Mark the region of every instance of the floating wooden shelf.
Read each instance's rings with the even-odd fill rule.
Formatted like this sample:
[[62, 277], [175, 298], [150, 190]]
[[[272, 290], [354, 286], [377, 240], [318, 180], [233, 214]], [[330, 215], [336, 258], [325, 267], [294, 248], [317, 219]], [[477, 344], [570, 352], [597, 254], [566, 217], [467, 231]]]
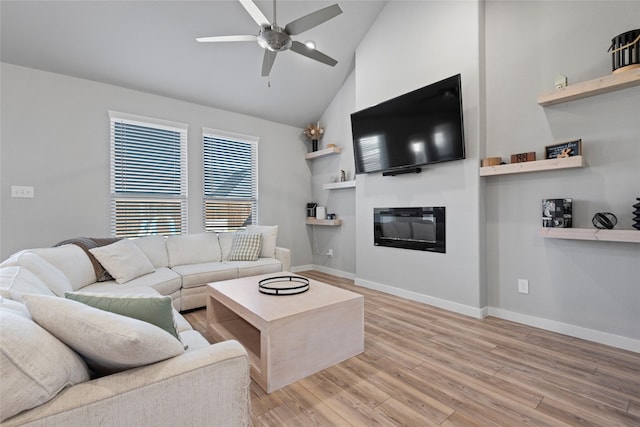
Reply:
[[356, 184], [354, 179], [354, 181], [350, 181], [340, 182], [334, 183], [324, 184], [322, 188], [325, 190], [345, 189], [346, 188], [355, 188]]
[[501, 165], [481, 167], [480, 170], [480, 176], [487, 176], [522, 173], [554, 170], [559, 169], [584, 167], [584, 161], [583, 156], [572, 156], [566, 158], [550, 159]]
[[341, 153], [341, 148], [336, 146], [337, 147], [332, 147], [308, 153], [305, 154], [305, 160], [309, 160], [326, 156]]
[[538, 104], [544, 107], [556, 104], [575, 100], [640, 85], [640, 69], [634, 69], [587, 81], [569, 85], [563, 88], [541, 94], [538, 99]]
[[331, 226], [339, 226], [342, 224], [342, 220], [338, 219], [331, 220], [327, 219], [322, 220], [322, 219], [311, 218], [307, 218], [306, 220], [306, 224], [309, 225]]
[[568, 239], [579, 240], [587, 240], [604, 241], [617, 242], [640, 243], [640, 230], [618, 230], [596, 229], [568, 228], [541, 228], [537, 230], [537, 235], [544, 238]]

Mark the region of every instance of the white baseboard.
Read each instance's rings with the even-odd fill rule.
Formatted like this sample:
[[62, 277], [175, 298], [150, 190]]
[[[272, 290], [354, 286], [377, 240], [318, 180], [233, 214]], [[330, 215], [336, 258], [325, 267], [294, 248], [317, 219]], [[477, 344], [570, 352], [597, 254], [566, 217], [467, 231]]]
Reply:
[[315, 268], [315, 266], [311, 264], [310, 265], [306, 265], [294, 266], [291, 267], [291, 272], [296, 273], [303, 271], [314, 270]]
[[318, 265], [304, 265], [291, 268], [292, 272], [298, 272], [302, 271], [313, 270], [329, 274], [348, 279], [355, 279], [355, 274], [348, 272]]
[[574, 337], [622, 349], [640, 353], [640, 340], [633, 339], [604, 332], [564, 323], [556, 321], [518, 313], [494, 307], [488, 307], [488, 315], [542, 329], [567, 335]]
[[478, 308], [422, 294], [370, 281], [362, 279], [355, 278], [355, 284], [367, 288], [383, 292], [434, 306], [465, 315], [476, 318], [481, 318], [486, 317], [487, 313], [486, 308]]

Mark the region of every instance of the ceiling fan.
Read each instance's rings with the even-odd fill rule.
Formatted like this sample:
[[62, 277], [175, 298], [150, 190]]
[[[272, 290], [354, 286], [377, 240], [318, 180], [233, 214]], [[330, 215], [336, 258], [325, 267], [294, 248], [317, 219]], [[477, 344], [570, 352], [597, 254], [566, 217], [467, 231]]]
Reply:
[[288, 50], [292, 51], [312, 59], [331, 66], [335, 66], [337, 61], [321, 52], [309, 47], [302, 43], [291, 39], [291, 35], [298, 35], [327, 21], [342, 13], [340, 6], [335, 4], [308, 14], [289, 23], [283, 28], [278, 26], [276, 20], [276, 0], [273, 1], [273, 20], [271, 24], [252, 0], [238, 0], [259, 26], [260, 28], [258, 35], [238, 35], [203, 37], [197, 38], [197, 42], [222, 42], [255, 41], [265, 50], [262, 66], [262, 76], [268, 76], [274, 63], [277, 53]]

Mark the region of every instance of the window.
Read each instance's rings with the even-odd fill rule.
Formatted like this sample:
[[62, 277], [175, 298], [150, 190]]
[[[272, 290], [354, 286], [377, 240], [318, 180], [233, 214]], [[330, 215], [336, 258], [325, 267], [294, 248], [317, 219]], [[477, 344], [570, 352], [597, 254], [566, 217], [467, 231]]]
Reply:
[[186, 155], [187, 125], [110, 111], [111, 167], [111, 227], [112, 235], [122, 237], [132, 237], [153, 234], [166, 235], [187, 233], [186, 210], [187, 187], [186, 182]]
[[257, 185], [258, 168], [257, 163], [257, 137], [242, 135], [211, 129], [203, 129], [203, 160], [204, 182], [204, 230], [218, 232], [244, 230], [249, 225], [257, 223], [257, 206], [258, 202]]

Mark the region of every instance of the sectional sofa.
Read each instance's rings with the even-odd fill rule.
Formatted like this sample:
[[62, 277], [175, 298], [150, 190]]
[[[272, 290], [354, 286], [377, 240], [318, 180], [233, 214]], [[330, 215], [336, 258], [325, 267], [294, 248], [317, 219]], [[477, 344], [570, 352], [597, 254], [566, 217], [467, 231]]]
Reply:
[[249, 424], [249, 366], [246, 350], [235, 340], [210, 345], [178, 312], [206, 306], [206, 283], [241, 277], [290, 270], [290, 250], [276, 246], [277, 227], [254, 226], [241, 233], [203, 233], [168, 237], [150, 236], [134, 239], [72, 239], [54, 247], [22, 250], [0, 264], [0, 426], [89, 425], [120, 426], [208, 425], [241, 426]]

